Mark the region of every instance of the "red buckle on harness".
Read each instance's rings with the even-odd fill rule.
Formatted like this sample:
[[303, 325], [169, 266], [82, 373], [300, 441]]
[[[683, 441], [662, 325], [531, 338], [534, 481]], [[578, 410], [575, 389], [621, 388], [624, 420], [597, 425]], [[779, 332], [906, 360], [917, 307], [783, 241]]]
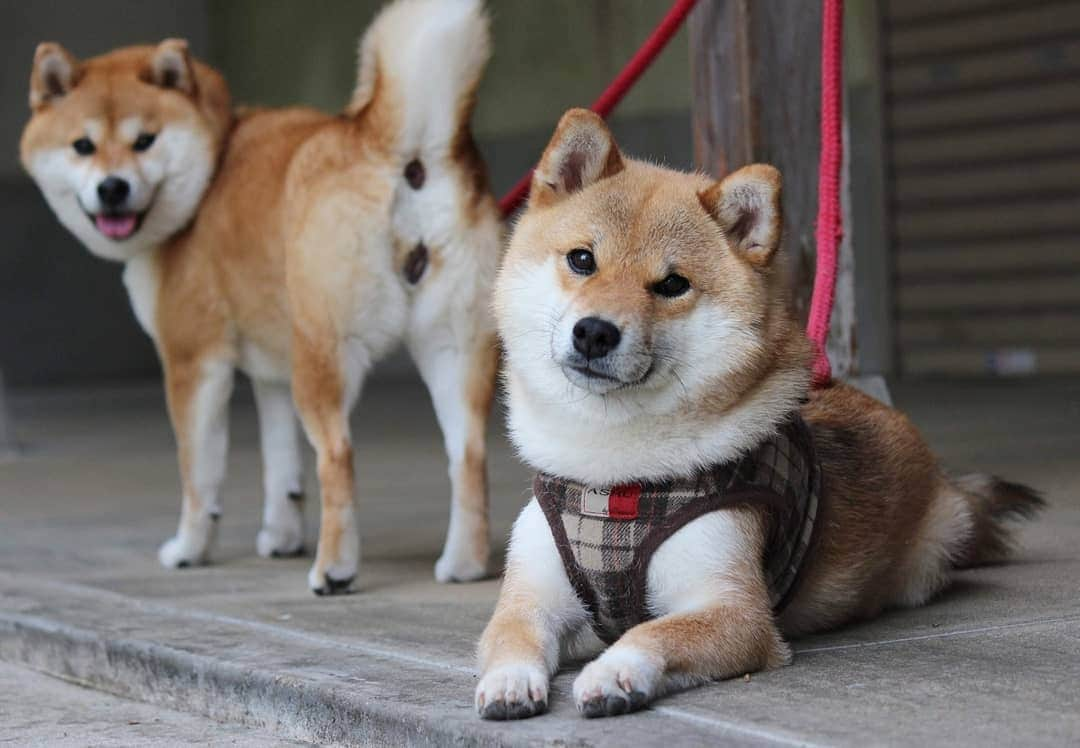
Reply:
[[637, 518], [639, 513], [639, 501], [642, 491], [640, 484], [627, 484], [613, 487], [609, 496], [608, 505], [608, 514], [609, 518], [627, 520]]

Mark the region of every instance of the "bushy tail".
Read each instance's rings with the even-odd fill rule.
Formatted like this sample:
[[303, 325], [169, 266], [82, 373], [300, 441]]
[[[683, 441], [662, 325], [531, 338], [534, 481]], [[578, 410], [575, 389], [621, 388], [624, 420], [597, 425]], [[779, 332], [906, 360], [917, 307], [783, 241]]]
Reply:
[[474, 102], [476, 89], [490, 54], [489, 22], [481, 0], [396, 0], [383, 9], [361, 39], [357, 85], [346, 112], [350, 116], [368, 116], [378, 121], [376, 127], [384, 136], [382, 144], [406, 158], [451, 147], [468, 122]]
[[969, 506], [973, 522], [973, 529], [964, 546], [954, 557], [954, 564], [960, 568], [1004, 561], [1013, 551], [1015, 527], [1010, 523], [1024, 519], [1030, 519], [1045, 506], [1045, 501], [1038, 493], [1029, 487], [984, 474], [973, 474], [955, 478], [951, 481], [962, 493]]

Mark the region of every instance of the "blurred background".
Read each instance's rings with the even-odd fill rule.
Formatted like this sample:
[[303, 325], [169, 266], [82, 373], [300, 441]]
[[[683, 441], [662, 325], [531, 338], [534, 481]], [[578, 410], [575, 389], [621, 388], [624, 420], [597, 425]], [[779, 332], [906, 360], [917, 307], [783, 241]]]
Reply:
[[[1080, 4], [1074, 0], [850, 0], [847, 5], [847, 92], [852, 184], [849, 227], [855, 270], [855, 323], [850, 346], [856, 371], [906, 377], [1059, 374], [1080, 372], [1080, 148]], [[159, 371], [151, 345], [135, 324], [119, 277], [121, 268], [93, 258], [58, 225], [17, 160], [17, 141], [26, 117], [27, 79], [36, 42], [58, 40], [78, 56], [92, 56], [117, 46], [186, 36], [196, 54], [223, 71], [238, 103], [269, 105], [306, 104], [332, 111], [342, 107], [354, 83], [356, 40], [380, 4], [377, 0], [186, 0], [182, 3], [123, 0], [0, 3], [0, 38], [7, 57], [0, 75], [0, 141], [7, 144], [0, 162], [0, 214], [8, 229], [0, 250], [0, 367], [10, 388], [154, 379]], [[492, 0], [495, 53], [481, 91], [474, 129], [500, 195], [535, 161], [562, 110], [591, 103], [670, 5], [666, 0], [549, 0], [541, 5], [531, 0]], [[691, 53], [685, 28], [612, 117], [614, 129], [625, 151], [678, 167], [693, 167]], [[765, 101], [817, 96], [797, 89], [800, 81], [818, 74], [796, 66], [779, 74], [794, 85], [753, 91]], [[382, 374], [408, 377], [409, 366], [397, 359]], [[789, 241], [804, 242], [813, 225]]]

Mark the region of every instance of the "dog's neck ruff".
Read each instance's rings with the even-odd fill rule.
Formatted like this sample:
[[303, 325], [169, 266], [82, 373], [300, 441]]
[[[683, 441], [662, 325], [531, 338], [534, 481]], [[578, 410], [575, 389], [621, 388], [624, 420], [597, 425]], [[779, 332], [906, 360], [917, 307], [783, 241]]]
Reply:
[[633, 626], [651, 617], [645, 598], [648, 563], [662, 543], [684, 525], [708, 513], [732, 507], [753, 505], [766, 507], [770, 527], [762, 560], [773, 612], [779, 615], [795, 593], [803, 563], [814, 537], [819, 504], [820, 478], [810, 430], [796, 412], [775, 433], [739, 458], [700, 471], [690, 478], [630, 483], [612, 486], [590, 486], [539, 472], [534, 480], [534, 493], [546, 517], [565, 568], [576, 593], [592, 615], [594, 630], [609, 643]]

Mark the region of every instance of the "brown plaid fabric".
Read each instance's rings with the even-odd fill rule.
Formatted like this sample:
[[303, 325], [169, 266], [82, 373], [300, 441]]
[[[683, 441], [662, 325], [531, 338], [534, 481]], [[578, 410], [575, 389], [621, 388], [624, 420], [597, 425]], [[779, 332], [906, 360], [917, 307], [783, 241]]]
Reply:
[[593, 615], [594, 628], [604, 641], [613, 641], [629, 628], [650, 617], [645, 601], [646, 572], [653, 553], [672, 533], [704, 514], [738, 505], [766, 505], [770, 516], [770, 533], [762, 561], [774, 611], [778, 614], [792, 597], [804, 558], [814, 537], [820, 487], [820, 479], [810, 430], [797, 414], [778, 430], [777, 434], [737, 460], [704, 470], [692, 478], [653, 483], [648, 482], [596, 488], [541, 473], [534, 480], [534, 493], [545, 514], [570, 579], [579, 597]]

